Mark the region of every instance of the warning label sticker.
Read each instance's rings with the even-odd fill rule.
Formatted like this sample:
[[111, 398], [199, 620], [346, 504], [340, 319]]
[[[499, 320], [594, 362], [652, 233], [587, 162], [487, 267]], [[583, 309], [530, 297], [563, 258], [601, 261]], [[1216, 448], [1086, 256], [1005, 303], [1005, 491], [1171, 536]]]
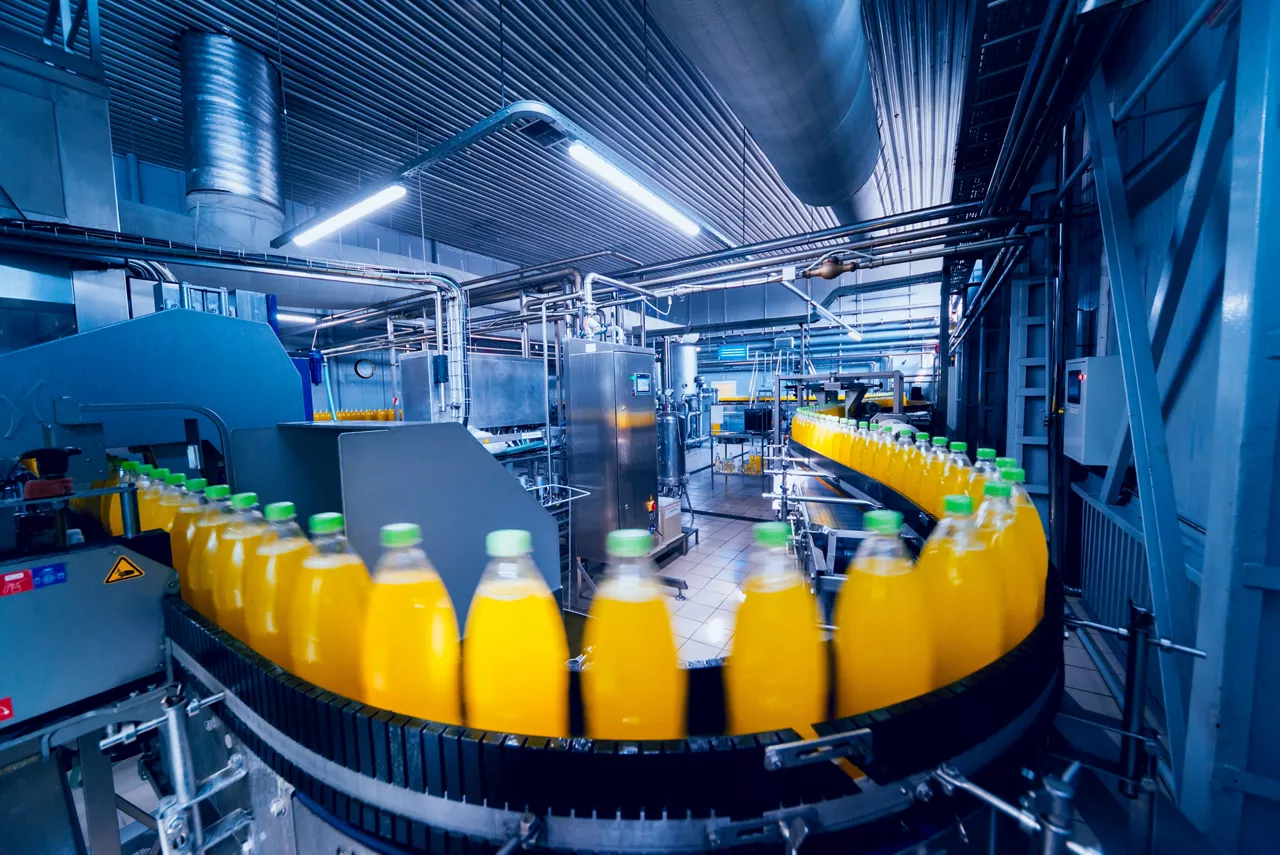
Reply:
[[14, 716], [12, 701], [12, 697], [6, 697], [4, 698], [0, 698], [0, 721], [8, 720]]
[[145, 576], [144, 571], [135, 563], [127, 557], [122, 555], [118, 558], [107, 576], [104, 580], [104, 584], [111, 584]]
[[30, 568], [11, 572], [0, 575], [0, 597], [23, 593], [33, 590], [33, 578]]

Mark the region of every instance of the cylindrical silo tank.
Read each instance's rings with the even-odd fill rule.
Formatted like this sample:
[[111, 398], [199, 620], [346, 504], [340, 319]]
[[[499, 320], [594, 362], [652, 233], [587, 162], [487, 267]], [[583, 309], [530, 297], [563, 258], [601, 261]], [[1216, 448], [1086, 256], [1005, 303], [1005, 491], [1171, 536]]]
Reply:
[[691, 344], [679, 344], [671, 347], [671, 366], [669, 372], [669, 388], [673, 390], [677, 402], [685, 395], [696, 393], [697, 389], [695, 379], [698, 374], [698, 346]]

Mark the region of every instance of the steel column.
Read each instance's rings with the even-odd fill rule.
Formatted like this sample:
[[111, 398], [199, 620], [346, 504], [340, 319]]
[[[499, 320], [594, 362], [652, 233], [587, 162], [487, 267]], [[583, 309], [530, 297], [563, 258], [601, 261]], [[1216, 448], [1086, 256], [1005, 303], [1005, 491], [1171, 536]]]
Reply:
[[[1212, 89], [1207, 99], [1190, 164], [1184, 182], [1173, 231], [1160, 278], [1153, 296], [1148, 323], [1153, 361], [1160, 364], [1177, 308], [1216, 185], [1227, 144], [1231, 136], [1235, 95], [1235, 71], [1239, 28], [1234, 22], [1228, 29], [1221, 48]], [[1103, 484], [1102, 499], [1110, 505], [1119, 499], [1120, 486], [1131, 459], [1132, 446], [1127, 422], [1121, 426]]]
[[1272, 851], [1280, 837], [1280, 745], [1272, 733], [1280, 716], [1280, 662], [1274, 648], [1280, 617], [1276, 579], [1280, 577], [1276, 532], [1280, 522], [1276, 480], [1280, 415], [1275, 402], [1280, 380], [1280, 292], [1275, 285], [1280, 266], [1280, 186], [1280, 129], [1280, 10], [1274, 0], [1243, 0], [1238, 64], [1234, 138], [1213, 451], [1217, 465], [1211, 482], [1197, 643], [1209, 656], [1196, 663], [1190, 699], [1191, 723], [1185, 755], [1186, 768], [1196, 770], [1182, 782], [1182, 805], [1189, 818], [1227, 853]]
[[[1181, 644], [1191, 644], [1186, 573], [1158, 385], [1144, 316], [1146, 304], [1139, 274], [1105, 79], [1101, 70], [1094, 75], [1082, 101], [1093, 145], [1098, 202], [1134, 449], [1146, 553], [1155, 615], [1162, 634]], [[1168, 743], [1173, 759], [1174, 778], [1179, 781], [1186, 729], [1181, 663], [1163, 656], [1160, 662]]]

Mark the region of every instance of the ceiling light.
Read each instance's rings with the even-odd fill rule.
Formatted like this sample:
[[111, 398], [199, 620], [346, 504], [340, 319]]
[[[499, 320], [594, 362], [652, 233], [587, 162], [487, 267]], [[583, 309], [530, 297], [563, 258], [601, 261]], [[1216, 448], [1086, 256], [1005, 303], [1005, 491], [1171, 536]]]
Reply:
[[284, 312], [278, 312], [276, 316], [278, 322], [294, 324], [315, 324], [318, 319], [316, 316], [292, 313]]
[[325, 219], [295, 236], [292, 242], [299, 246], [306, 246], [332, 233], [405, 196], [407, 191], [402, 184], [392, 184]]
[[863, 334], [859, 331], [850, 327], [847, 332], [848, 337], [856, 341], [860, 341], [864, 338]]
[[642, 206], [666, 221], [688, 237], [697, 237], [702, 230], [698, 225], [603, 157], [579, 141], [573, 141], [567, 150], [572, 158], [616, 190], [631, 198]]

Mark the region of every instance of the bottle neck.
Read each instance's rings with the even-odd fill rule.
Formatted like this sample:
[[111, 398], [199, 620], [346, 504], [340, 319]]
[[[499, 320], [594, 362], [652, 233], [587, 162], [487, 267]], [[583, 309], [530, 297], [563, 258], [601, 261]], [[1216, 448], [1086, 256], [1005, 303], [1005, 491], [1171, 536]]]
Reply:
[[647, 556], [611, 556], [608, 570], [608, 574], [614, 578], [639, 580], [651, 577], [655, 571]]
[[751, 553], [749, 575], [753, 579], [765, 581], [776, 581], [789, 580], [798, 574], [795, 561], [789, 550], [785, 547], [758, 547]]
[[338, 532], [317, 536], [313, 542], [317, 552], [321, 554], [333, 555], [350, 553], [350, 547], [344, 532]]
[[297, 538], [303, 537], [302, 531], [295, 518], [291, 517], [284, 520], [274, 520], [269, 523], [271, 535], [276, 539]]
[[970, 464], [965, 452], [957, 451], [952, 451], [949, 456], [949, 461], [954, 465], [958, 465], [968, 467]]

